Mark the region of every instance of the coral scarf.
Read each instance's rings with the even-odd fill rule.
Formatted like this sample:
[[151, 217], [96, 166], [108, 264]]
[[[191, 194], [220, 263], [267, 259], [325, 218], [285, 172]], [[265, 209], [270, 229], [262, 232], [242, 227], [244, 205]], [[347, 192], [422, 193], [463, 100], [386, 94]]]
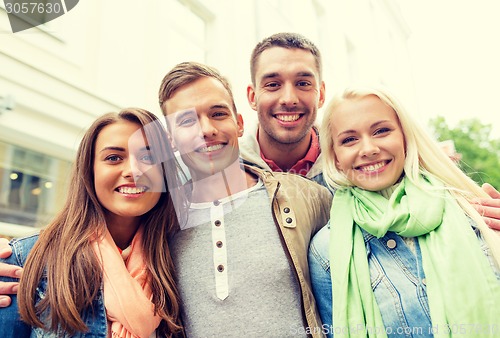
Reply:
[[129, 255], [124, 261], [107, 228], [103, 237], [92, 243], [95, 251], [102, 264], [103, 269], [104, 297], [109, 330], [108, 334], [112, 337], [129, 338], [134, 337], [147, 338], [154, 332], [160, 323], [161, 318], [154, 315], [154, 305], [150, 300], [152, 295], [144, 260], [142, 245], [142, 236], [143, 230], [141, 225], [138, 230], [131, 244]]
[[[331, 213], [331, 227], [330, 252], [335, 332], [335, 336], [350, 337], [386, 337], [385, 330], [381, 315], [372, 290], [366, 250], [361, 228], [379, 238], [391, 231], [406, 237], [417, 237], [421, 249], [423, 266], [427, 281], [427, 291], [432, 323], [439, 330], [433, 334], [437, 337], [458, 336], [462, 337], [481, 336], [474, 333], [485, 333], [500, 321], [500, 285], [495, 276], [462, 209], [437, 179], [421, 178], [421, 183], [434, 192], [428, 193], [411, 183], [408, 179], [404, 178], [388, 200], [379, 194], [354, 187], [335, 191]], [[371, 334], [365, 332], [359, 327], [366, 327]], [[451, 327], [451, 333], [445, 329]]]

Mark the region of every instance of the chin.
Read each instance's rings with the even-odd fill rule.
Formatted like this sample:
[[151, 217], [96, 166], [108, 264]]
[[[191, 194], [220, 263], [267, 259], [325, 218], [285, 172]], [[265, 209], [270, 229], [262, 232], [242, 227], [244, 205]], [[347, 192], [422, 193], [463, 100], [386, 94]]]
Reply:
[[355, 184], [355, 185], [362, 189], [375, 192], [383, 190], [392, 186], [392, 184], [376, 183], [365, 184], [367, 183], [365, 182], [359, 182]]

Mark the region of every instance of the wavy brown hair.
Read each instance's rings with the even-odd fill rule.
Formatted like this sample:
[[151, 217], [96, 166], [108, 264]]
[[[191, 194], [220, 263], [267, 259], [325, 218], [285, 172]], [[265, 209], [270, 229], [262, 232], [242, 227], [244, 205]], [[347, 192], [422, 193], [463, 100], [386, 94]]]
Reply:
[[[62, 210], [48, 226], [41, 232], [38, 240], [29, 254], [20, 283], [18, 298], [21, 318], [30, 325], [55, 332], [63, 331], [68, 334], [89, 331], [81, 316], [83, 310], [90, 309], [96, 300], [103, 282], [101, 267], [91, 245], [92, 238], [104, 232], [106, 225], [103, 206], [98, 202], [94, 185], [94, 163], [96, 138], [104, 127], [120, 121], [127, 121], [140, 124], [150, 146], [160, 157], [173, 158], [167, 154], [171, 149], [167, 145], [165, 130], [155, 115], [145, 110], [137, 108], [129, 108], [116, 113], [108, 113], [97, 119], [86, 132], [80, 144], [73, 167], [67, 199]], [[152, 292], [152, 301], [155, 307], [155, 311], [162, 319], [157, 332], [162, 336], [169, 337], [181, 331], [179, 323], [179, 300], [173, 274], [174, 268], [168, 245], [168, 237], [178, 226], [172, 198], [164, 181], [165, 189], [156, 205], [148, 212], [141, 217], [144, 229], [143, 244]], [[46, 283], [46, 295], [42, 300], [37, 296], [37, 288], [42, 281]], [[160, 163], [164, 172], [175, 170], [173, 160]]]

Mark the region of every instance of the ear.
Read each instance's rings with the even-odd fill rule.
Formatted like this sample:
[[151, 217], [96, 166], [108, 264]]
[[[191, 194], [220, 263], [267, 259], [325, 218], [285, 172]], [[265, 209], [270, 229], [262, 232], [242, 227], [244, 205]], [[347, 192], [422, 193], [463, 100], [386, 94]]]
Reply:
[[253, 110], [257, 111], [256, 103], [255, 98], [255, 93], [254, 86], [251, 84], [250, 83], [247, 87], [247, 99], [250, 106]]
[[243, 118], [241, 114], [237, 114], [237, 119], [238, 133], [238, 137], [239, 137], [243, 136], [244, 130], [244, 125]]
[[336, 169], [340, 172], [343, 172], [342, 168], [341, 170], [341, 165], [339, 161], [335, 155], [335, 165]]
[[176, 146], [175, 142], [170, 132], [168, 130], [167, 133], [167, 137], [174, 152], [178, 151], [177, 147]]
[[320, 85], [319, 93], [319, 97], [318, 108], [321, 108], [323, 105], [325, 101], [325, 84], [323, 80]]

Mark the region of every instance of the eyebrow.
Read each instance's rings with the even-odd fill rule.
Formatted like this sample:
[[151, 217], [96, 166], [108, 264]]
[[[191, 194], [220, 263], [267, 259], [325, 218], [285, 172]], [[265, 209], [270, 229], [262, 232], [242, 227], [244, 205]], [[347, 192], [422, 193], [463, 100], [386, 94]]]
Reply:
[[301, 77], [314, 77], [314, 73], [312, 73], [308, 71], [300, 71], [302, 72], [298, 72], [297, 75]]
[[268, 79], [270, 78], [274, 78], [279, 76], [279, 74], [275, 72], [271, 73], [263, 74], [262, 76], [262, 80]]
[[[126, 149], [122, 147], [112, 146], [107, 146], [109, 147], [105, 147], [98, 152], [101, 153], [105, 151], [115, 151], [126, 152]], [[145, 146], [139, 149], [140, 151], [145, 150], [151, 150], [151, 147], [148, 145]]]
[[121, 147], [113, 146], [107, 146], [109, 147], [105, 147], [98, 152], [101, 153], [108, 150], [118, 151], [125, 152], [125, 148]]
[[[374, 123], [370, 126], [370, 130], [371, 129], [381, 124], [387, 122], [391, 122], [388, 120], [382, 120]], [[350, 130], [346, 130], [338, 134], [337, 137], [339, 137], [344, 134], [346, 134], [355, 133], [356, 131], [351, 129]]]
[[223, 104], [215, 104], [211, 106], [210, 105], [210, 110], [217, 109], [230, 109], [229, 105]]
[[[299, 72], [295, 74], [295, 76], [302, 77], [314, 77], [314, 75], [312, 72], [306, 71], [299, 71]], [[263, 74], [262, 79], [262, 80], [274, 78], [278, 77], [281, 75], [277, 72], [273, 72], [271, 73]]]

